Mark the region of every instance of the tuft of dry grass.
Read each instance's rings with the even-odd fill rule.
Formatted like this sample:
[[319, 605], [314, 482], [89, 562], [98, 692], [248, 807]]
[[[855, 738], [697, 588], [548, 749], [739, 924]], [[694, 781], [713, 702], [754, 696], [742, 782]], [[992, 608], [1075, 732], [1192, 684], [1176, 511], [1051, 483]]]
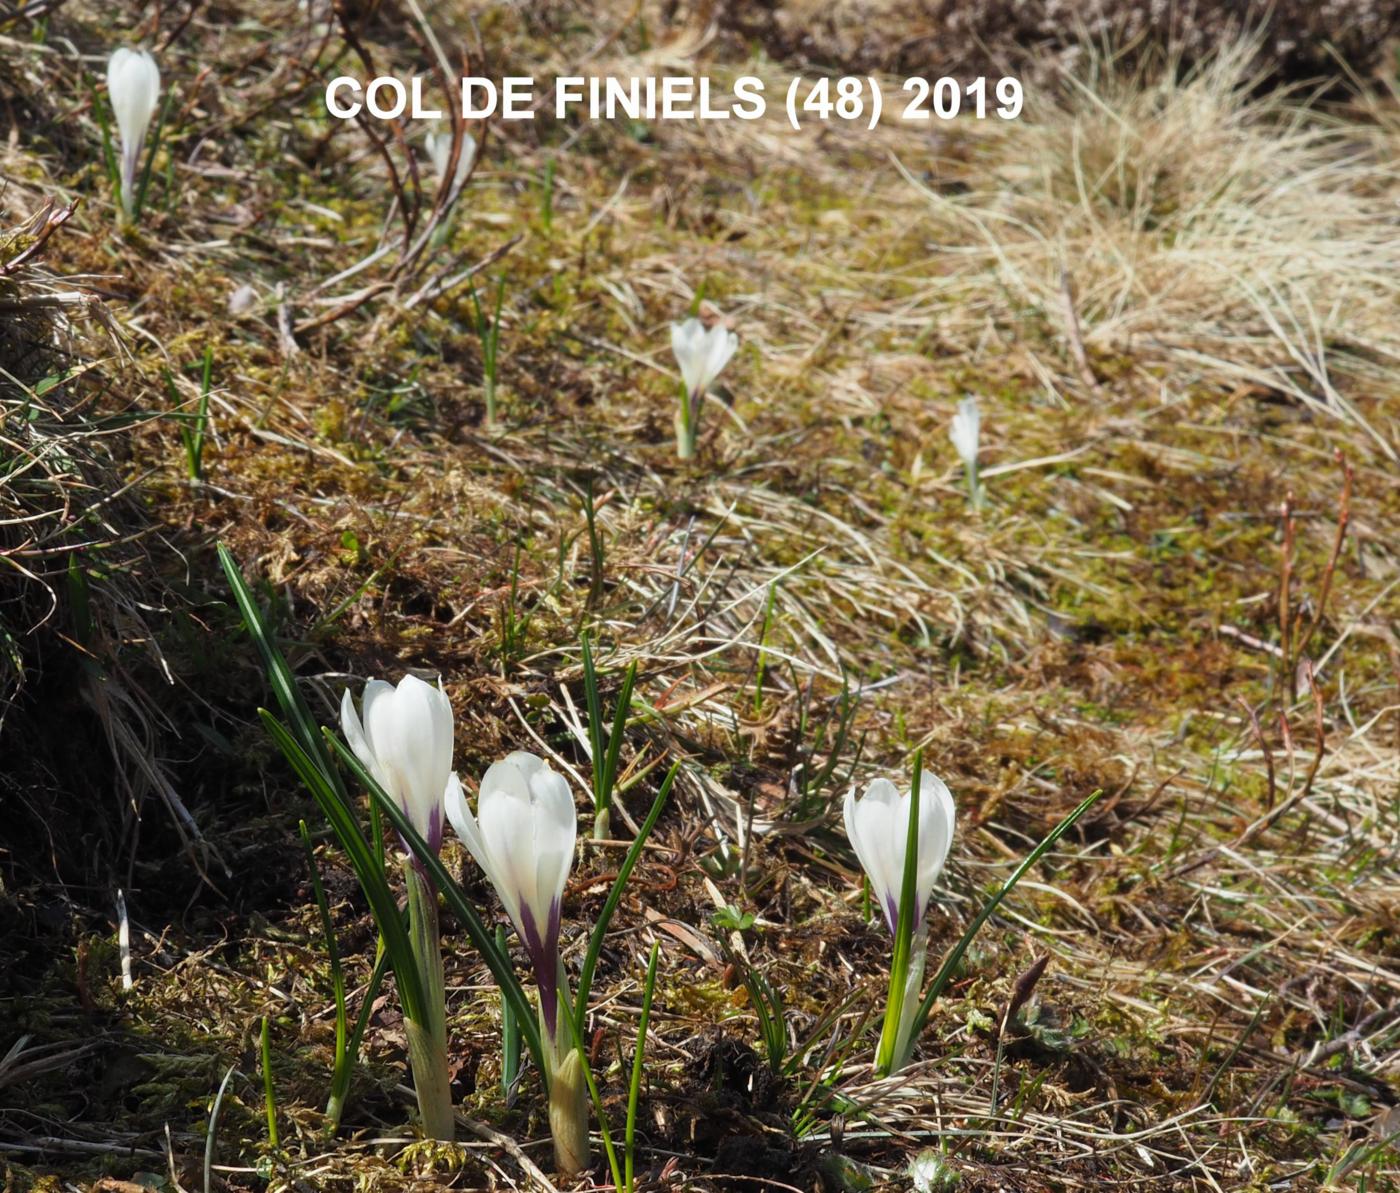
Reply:
[[1400, 353], [1395, 324], [1400, 183], [1394, 138], [1309, 103], [1296, 89], [1262, 89], [1257, 42], [1237, 43], [1192, 70], [1173, 60], [1123, 74], [1106, 58], [1093, 56], [1031, 120], [998, 124], [972, 151], [976, 180], [961, 194], [909, 177], [929, 201], [945, 261], [954, 262], [928, 296], [932, 305], [958, 293], [965, 317], [1006, 323], [1036, 319], [1072, 345], [1168, 369], [1175, 385], [1247, 386], [1361, 426], [1393, 461]]

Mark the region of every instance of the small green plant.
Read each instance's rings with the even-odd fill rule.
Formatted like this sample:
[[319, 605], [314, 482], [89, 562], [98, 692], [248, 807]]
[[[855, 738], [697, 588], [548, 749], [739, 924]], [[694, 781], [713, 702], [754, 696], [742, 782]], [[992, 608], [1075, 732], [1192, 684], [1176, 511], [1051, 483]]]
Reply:
[[[796, 798], [790, 813], [795, 820], [826, 819], [835, 793], [850, 785], [863, 752], [863, 737], [850, 749], [855, 720], [861, 701], [860, 692], [851, 690], [848, 677], [843, 668], [841, 692], [826, 703], [825, 710], [818, 719], [811, 682], [802, 685], [794, 669], [792, 673], [793, 690], [796, 694], [798, 739], [802, 744], [797, 765], [793, 769]], [[837, 775], [844, 760], [849, 760], [843, 780]]]
[[499, 651], [502, 674], [508, 676], [514, 671], [524, 652], [529, 627], [533, 613], [522, 613], [519, 597], [521, 547], [518, 542], [513, 553], [509, 587], [506, 598], [501, 602], [499, 609], [500, 642]]
[[[173, 416], [180, 420], [179, 431], [185, 455], [187, 477], [194, 482], [201, 482], [203, 478], [203, 458], [208, 425], [212, 375], [213, 349], [211, 345], [206, 348], [202, 363], [200, 391], [197, 407], [192, 416], [179, 411]], [[166, 385], [172, 401], [177, 407], [182, 404], [174, 379], [169, 371], [165, 370]]]
[[589, 636], [585, 631], [580, 637], [588, 720], [589, 743], [592, 762], [594, 815], [593, 835], [595, 839], [607, 839], [611, 831], [611, 804], [616, 784], [622, 746], [638, 668], [635, 661], [628, 667], [619, 690], [610, 732], [606, 730], [603, 716], [601, 694]]
[[497, 424], [498, 411], [497, 396], [497, 384], [501, 320], [506, 280], [503, 274], [497, 278], [494, 306], [489, 320], [484, 310], [474, 284], [470, 286], [469, 295], [472, 302], [475, 328], [481, 343], [483, 368], [483, 393], [486, 411], [486, 425], [493, 429]]
[[763, 686], [767, 661], [767, 647], [774, 614], [777, 588], [776, 583], [770, 583], [768, 590], [763, 620], [759, 638], [759, 648], [755, 668], [753, 707], [753, 713], [756, 718], [761, 711], [763, 702]]

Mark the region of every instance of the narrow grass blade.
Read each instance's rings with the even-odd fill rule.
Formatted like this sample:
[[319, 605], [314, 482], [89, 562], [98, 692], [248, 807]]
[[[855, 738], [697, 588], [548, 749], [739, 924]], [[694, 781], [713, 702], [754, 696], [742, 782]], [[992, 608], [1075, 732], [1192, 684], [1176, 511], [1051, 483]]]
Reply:
[[133, 222], [138, 221], [144, 205], [153, 165], [160, 145], [165, 124], [174, 95], [173, 91], [167, 91], [152, 136], [145, 163], [138, 185], [131, 212]]
[[634, 1188], [635, 1158], [635, 1127], [641, 1084], [645, 1047], [656, 980], [659, 951], [659, 941], [655, 941], [651, 948], [643, 990], [643, 998], [638, 1024], [628, 1096], [624, 1140], [624, 1193], [632, 1193]]
[[264, 1090], [265, 1109], [269, 1144], [274, 1151], [279, 1148], [276, 1101], [274, 1084], [271, 1067], [270, 1031], [268, 1018], [264, 1016], [261, 1022], [261, 1062]]
[[592, 766], [595, 815], [605, 810], [603, 783], [603, 761], [605, 753], [601, 699], [589, 635], [585, 632], [580, 635], [584, 677], [585, 699], [588, 718], [588, 729]]
[[118, 208], [122, 208], [123, 198], [121, 191], [121, 174], [114, 149], [107, 104], [103, 102], [96, 89], [89, 80], [89, 91], [93, 113], [97, 120], [102, 134], [104, 163]]
[[1102, 789], [1094, 792], [1064, 818], [1031, 852], [992, 896], [949, 954], [925, 994], [916, 1013], [910, 1040], [916, 1039], [921, 1035], [933, 1006], [947, 984], [971, 942], [1002, 901], [1016, 886], [1024, 876], [1103, 795]]
[[396, 975], [399, 996], [405, 1016], [420, 1023], [428, 1022], [424, 992], [407, 932], [383, 867], [370, 844], [366, 841], [348, 804], [331, 786], [324, 771], [313, 762], [288, 730], [268, 710], [258, 710], [270, 734], [317, 802], [351, 863], [374, 916]]
[[230, 1065], [220, 1085], [211, 1108], [206, 1137], [203, 1170], [203, 1193], [212, 1193], [212, 1170], [215, 1153], [219, 1120], [226, 1090], [235, 1071], [235, 1067]]
[[326, 782], [344, 803], [348, 797], [338, 772], [332, 764], [316, 721], [298, 687], [291, 669], [272, 635], [232, 553], [221, 542], [216, 550], [244, 624], [260, 655], [275, 697], [302, 751], [318, 766]]
[[603, 771], [604, 798], [605, 806], [610, 806], [619, 764], [637, 671], [637, 664], [635, 660], [629, 665], [618, 694], [613, 723], [606, 749]]
[[599, 955], [612, 917], [620, 900], [627, 881], [668, 798], [681, 764], [677, 761], [672, 766], [661, 786], [650, 810], [624, 860], [594, 927], [581, 969], [574, 1011], [574, 1025], [576, 1034], [582, 1039], [593, 977]]
[[350, 1084], [356, 1057], [348, 1051], [349, 1035], [344, 974], [328, 903], [316, 863], [311, 837], [306, 823], [303, 819], [299, 824], [299, 832], [307, 859], [314, 894], [325, 939], [330, 966], [335, 1006], [335, 1049], [330, 1091], [326, 1112], [331, 1133], [337, 1129]]
[[[503, 1095], [509, 1100], [519, 1075], [521, 1040], [519, 1025], [510, 1001], [503, 993], [501, 1003], [502, 1029], [502, 1062], [501, 1083]], [[502, 956], [507, 956], [507, 939], [504, 926], [498, 925], [495, 936], [496, 945]]]

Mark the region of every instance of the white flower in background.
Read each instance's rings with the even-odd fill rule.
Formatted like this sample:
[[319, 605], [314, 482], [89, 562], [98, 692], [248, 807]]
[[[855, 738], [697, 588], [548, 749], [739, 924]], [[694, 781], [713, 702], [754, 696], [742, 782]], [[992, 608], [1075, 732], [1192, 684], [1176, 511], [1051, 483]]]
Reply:
[[692, 317], [671, 325], [672, 348], [680, 368], [684, 388], [675, 420], [677, 455], [679, 459], [691, 459], [695, 453], [702, 399], [737, 349], [738, 337], [718, 322], [707, 331], [699, 318]]
[[711, 386], [737, 349], [738, 337], [718, 322], [707, 330], [698, 318], [691, 317], [682, 322], [671, 324], [671, 342], [687, 393], [693, 401], [699, 399]]
[[949, 1165], [943, 1155], [932, 1149], [924, 1149], [909, 1161], [908, 1170], [914, 1193], [947, 1193], [955, 1188], [959, 1182], [959, 1173]]
[[371, 680], [365, 687], [359, 716], [348, 688], [343, 696], [341, 710], [342, 731], [353, 752], [388, 795], [397, 802], [414, 827], [434, 851], [440, 849], [443, 832], [444, 802], [451, 788], [461, 790], [452, 769], [454, 725], [451, 703], [443, 691], [409, 674], [396, 687], [382, 680]]
[[[439, 122], [432, 127], [425, 136], [425, 143], [435, 171], [440, 181], [445, 179], [453, 145], [453, 132], [451, 126]], [[453, 182], [454, 186], [460, 185], [470, 170], [477, 151], [476, 139], [464, 132], [461, 150]]]
[[138, 163], [148, 130], [159, 100], [160, 76], [156, 62], [149, 52], [122, 47], [113, 52], [108, 62], [107, 79], [109, 97], [118, 128], [121, 146], [121, 198], [124, 209], [130, 216], [136, 199], [135, 184]]
[[[872, 892], [879, 903], [892, 933], [898, 925], [911, 801], [909, 792], [902, 792], [888, 779], [875, 779], [858, 799], [854, 788], [845, 796], [844, 815], [847, 836], [870, 880]], [[936, 882], [944, 867], [954, 833], [955, 810], [950, 792], [941, 780], [926, 771], [922, 774], [917, 842], [916, 899], [912, 921], [917, 931], [922, 924]]]
[[258, 303], [258, 294], [255, 288], [247, 283], [238, 287], [230, 293], [227, 302], [227, 313], [234, 318], [240, 318], [252, 311]]
[[961, 401], [950, 426], [950, 438], [965, 467], [970, 502], [975, 512], [982, 507], [982, 493], [979, 477], [978, 455], [979, 451], [980, 413], [976, 397], [968, 396]]
[[961, 401], [950, 427], [950, 437], [959, 456], [968, 468], [975, 469], [977, 463], [979, 447], [980, 413], [977, 398], [969, 396]]

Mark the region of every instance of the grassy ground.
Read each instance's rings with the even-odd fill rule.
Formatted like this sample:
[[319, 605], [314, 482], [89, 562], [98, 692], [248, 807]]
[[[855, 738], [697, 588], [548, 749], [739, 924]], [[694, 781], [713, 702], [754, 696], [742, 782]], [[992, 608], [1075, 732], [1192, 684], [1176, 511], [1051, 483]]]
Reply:
[[[83, 201], [43, 245], [44, 287], [100, 294], [120, 346], [95, 321], [73, 329], [75, 377], [11, 392], [6, 443], [38, 400], [61, 430], [79, 416], [105, 431], [97, 463], [130, 489], [110, 533], [66, 538], [62, 561], [8, 549], [57, 599], [11, 714], [0, 1024], [0, 1138], [9, 1188], [536, 1187], [520, 1158], [550, 1159], [537, 1082], [500, 1096], [497, 999], [459, 931], [447, 925], [451, 1039], [466, 1145], [413, 1142], [401, 1023], [391, 994], [375, 1017], [341, 1137], [320, 1133], [332, 1035], [327, 957], [294, 827], [313, 813], [252, 717], [269, 697], [213, 560], [221, 539], [254, 579], [324, 720], [356, 676], [440, 673], [458, 715], [457, 769], [471, 781], [509, 748], [547, 752], [585, 788], [579, 631], [592, 629], [610, 685], [632, 659], [642, 668], [626, 766], [682, 760], [678, 791], [620, 909], [596, 986], [594, 1058], [614, 1118], [624, 1094], [648, 946], [663, 944], [640, 1127], [643, 1168], [657, 1188], [906, 1188], [909, 1157], [934, 1147], [961, 1189], [1394, 1187], [1400, 725], [1396, 453], [1400, 440], [1400, 110], [1392, 96], [1309, 110], [1301, 93], [1255, 90], [1243, 50], [1173, 81], [1095, 61], [1035, 97], [1019, 122], [790, 132], [782, 122], [494, 125], [442, 243], [414, 260], [403, 227], [416, 193], [403, 148], [316, 118], [319, 79], [357, 67], [341, 31], [284, 4], [152, 18], [74, 1], [34, 27], [0, 17], [11, 138], [0, 149], [0, 215], [14, 228], [50, 199]], [[975, 943], [906, 1073], [881, 1083], [869, 1069], [889, 942], [862, 909], [858, 870], [838, 824], [849, 784], [906, 773], [919, 746], [958, 802], [958, 835], [930, 923], [934, 954], [950, 947], [987, 894], [1067, 811], [1096, 788], [1107, 796], [1021, 885]], [[700, 58], [715, 80], [755, 72], [778, 91], [794, 66], [752, 57], [738, 37], [652, 11], [583, 17], [440, 6], [434, 25], [492, 73], [674, 73]], [[175, 100], [141, 227], [117, 234], [86, 85], [117, 40], [154, 42]], [[741, 337], [692, 464], [674, 460], [668, 323], [694, 307]], [[783, 994], [798, 1058], [792, 1076], [771, 1077], [740, 976], [750, 964]], [[318, 849], [353, 983], [368, 976], [374, 931], [341, 858]], [[385, 73], [423, 67], [411, 16], [386, 9], [352, 17], [355, 40]], [[584, 842], [564, 909], [572, 965], [621, 853]], [[966, 393], [982, 405], [986, 508], [970, 512], [946, 426]], [[484, 425], [482, 348], [464, 268], [487, 302], [501, 278], [500, 426]], [[174, 409], [197, 410], [206, 351], [212, 380], [201, 481], [192, 483]], [[256, 1032], [270, 1018], [282, 1148], [268, 1150]], [[133, 986], [123, 992], [111, 894], [121, 885], [130, 910]], [[998, 1032], [1019, 974], [1049, 958], [1028, 1003]], [[477, 869], [455, 843], [447, 851], [479, 907], [495, 910]], [[653, 771], [622, 799], [638, 818], [656, 785]], [[207, 1175], [210, 1104], [231, 1065]], [[712, 916], [728, 904], [754, 917], [742, 931]], [[20, 650], [35, 620], [5, 618]]]

